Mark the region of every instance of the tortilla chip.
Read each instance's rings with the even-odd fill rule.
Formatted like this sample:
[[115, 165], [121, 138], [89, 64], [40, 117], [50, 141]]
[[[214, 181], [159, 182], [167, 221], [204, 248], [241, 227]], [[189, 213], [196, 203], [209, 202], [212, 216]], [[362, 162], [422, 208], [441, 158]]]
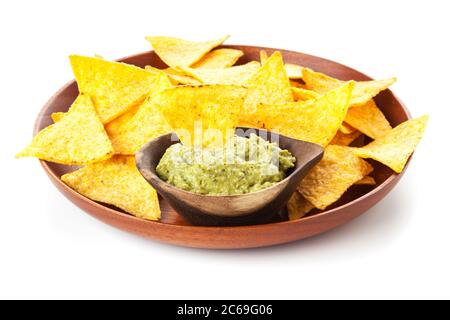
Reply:
[[164, 72], [169, 78], [172, 84], [175, 85], [181, 84], [184, 85], [201, 85], [200, 81], [189, 76], [188, 76], [181, 72], [171, 68], [168, 68], [161, 70], [148, 65], [146, 67], [145, 65], [145, 70], [153, 72]]
[[110, 135], [114, 149], [117, 154], [130, 155], [134, 155], [146, 143], [159, 136], [172, 132], [172, 129], [164, 117], [156, 106], [152, 104], [151, 99], [147, 99], [132, 118], [123, 125], [121, 127], [119, 131], [114, 135]]
[[352, 91], [355, 82], [350, 81], [338, 89], [331, 91], [315, 100], [309, 100], [305, 102], [299, 102], [285, 103], [281, 105], [260, 105], [256, 116], [264, 125], [268, 130], [276, 130], [280, 133], [293, 138], [311, 142], [326, 146], [333, 138], [341, 125], [346, 114]]
[[374, 178], [370, 176], [365, 176], [365, 177], [355, 183], [355, 185], [376, 185], [376, 182]]
[[64, 117], [66, 113], [64, 112], [54, 112], [56, 113], [52, 113], [51, 116], [52, 119], [55, 123], [59, 121]]
[[[298, 65], [289, 63], [285, 63], [284, 66], [287, 76], [291, 79], [301, 79], [302, 77], [302, 69], [304, 68]], [[260, 50], [260, 61], [262, 65], [268, 58], [268, 53], [264, 50]]]
[[122, 156], [116, 155], [110, 159], [86, 166], [76, 171], [66, 174], [61, 177], [62, 181], [79, 193], [93, 200], [113, 205], [133, 215], [144, 219], [153, 220], [158, 220], [161, 214], [158, 199], [157, 193], [142, 176], [136, 167], [135, 160], [133, 156]]
[[202, 42], [194, 42], [176, 38], [156, 36], [152, 36], [146, 37], [159, 57], [170, 67], [174, 68], [182, 66], [185, 67], [189, 67], [200, 60], [209, 52], [216, 47], [222, 44], [229, 36], [227, 35], [217, 40]]
[[258, 125], [258, 119], [255, 118], [256, 113], [260, 104], [271, 105], [275, 105], [293, 101], [293, 96], [289, 80], [284, 69], [282, 57], [280, 52], [274, 52], [272, 56], [264, 62], [262, 66], [249, 80], [247, 84], [248, 88], [248, 93], [244, 103], [244, 106], [241, 120], [253, 124]]
[[129, 110], [128, 111], [112, 121], [105, 125], [105, 129], [110, 139], [119, 134], [125, 124], [129, 122], [140, 108], [143, 105], [141, 104], [134, 106]]
[[234, 129], [239, 121], [239, 115], [247, 90], [243, 87], [223, 85], [206, 85], [202, 86], [184, 86], [168, 89], [157, 95], [153, 101], [165, 117], [170, 125], [177, 134], [184, 145], [199, 145], [200, 143], [205, 146], [214, 143], [224, 143], [229, 136], [234, 134]]
[[289, 63], [285, 63], [285, 65], [284, 65], [287, 75], [290, 79], [301, 79], [302, 77], [302, 73], [303, 67], [302, 67], [298, 65]]
[[[396, 78], [390, 78], [390, 79], [367, 81], [360, 81], [356, 82], [352, 97], [350, 104], [351, 107], [364, 105], [366, 103], [382, 91], [386, 89], [391, 85], [396, 82]], [[306, 84], [307, 88], [322, 94], [341, 86], [344, 81], [339, 80], [307, 68], [303, 68], [303, 80]]]
[[220, 69], [196, 69], [183, 67], [179, 67], [178, 70], [182, 71], [185, 74], [194, 78], [198, 80], [204, 84], [209, 84], [240, 85], [245, 85], [248, 81], [253, 75], [260, 67], [260, 63], [255, 61], [243, 65]]
[[291, 89], [294, 97], [294, 101], [305, 101], [319, 98], [320, 96], [320, 94], [319, 94], [314, 91], [296, 87], [292, 87]]
[[253, 128], [262, 128], [262, 126], [257, 126], [254, 124], [243, 121], [239, 121], [238, 123], [238, 127]]
[[299, 219], [303, 217], [310, 211], [314, 209], [314, 206], [308, 201], [297, 191], [296, 190], [289, 200], [287, 204], [287, 208], [288, 212], [289, 220], [295, 220]]
[[[299, 82], [294, 80], [290, 80], [290, 83], [292, 87], [296, 88], [307, 89], [305, 84]], [[308, 90], [311, 91], [313, 90]]]
[[220, 48], [222, 49], [217, 49], [210, 52], [204, 56], [201, 60], [196, 63], [192, 65], [192, 68], [207, 69], [218, 69], [230, 67], [234, 65], [240, 57], [242, 57], [244, 53], [240, 50], [228, 48]]
[[379, 138], [383, 136], [392, 129], [392, 128], [382, 112], [376, 105], [375, 101], [372, 99], [362, 106], [349, 108], [345, 119], [345, 123], [351, 124], [350, 125], [373, 139]]
[[264, 50], [260, 50], [260, 60], [261, 64], [264, 64], [265, 62], [268, 58], [269, 57], [266, 51]]
[[78, 86], [80, 92], [86, 93], [91, 96], [102, 123], [107, 123], [111, 121], [127, 111], [135, 105], [141, 103], [149, 93], [151, 93], [155, 84], [158, 80], [158, 76], [141, 68], [135, 66], [117, 62], [110, 62], [103, 59], [71, 55], [70, 60], [72, 67]]
[[[345, 122], [343, 122], [339, 130], [343, 133], [346, 134], [350, 134], [356, 131], [357, 131], [357, 130], [347, 123]], [[348, 110], [347, 113], [348, 115]]]
[[370, 158], [378, 161], [389, 167], [399, 174], [403, 169], [412, 153], [422, 137], [428, 120], [428, 115], [425, 116], [404, 122], [392, 129], [382, 137], [375, 140], [362, 148], [353, 148], [355, 154], [363, 158]]
[[31, 144], [18, 154], [17, 157], [33, 156], [48, 161], [69, 165], [83, 165], [103, 160], [112, 156], [113, 150], [111, 143], [97, 114], [90, 97], [85, 94], [80, 94], [67, 113], [57, 122], [45, 128], [36, 135]]
[[342, 146], [330, 145], [325, 150], [324, 157], [307, 175], [302, 181], [297, 190], [315, 207], [322, 210], [337, 201], [344, 193], [348, 188], [369, 174], [373, 169], [369, 163], [358, 157], [352, 152], [352, 148]]
[[357, 131], [351, 132], [353, 133], [345, 134], [343, 133], [339, 130], [334, 137], [330, 143], [332, 145], [348, 146], [349, 145], [359, 137], [361, 136], [361, 132]]

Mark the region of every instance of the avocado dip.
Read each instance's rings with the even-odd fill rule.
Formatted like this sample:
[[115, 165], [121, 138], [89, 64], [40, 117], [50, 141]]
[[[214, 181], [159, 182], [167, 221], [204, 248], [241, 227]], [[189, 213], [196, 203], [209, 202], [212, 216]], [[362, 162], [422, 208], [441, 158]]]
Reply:
[[203, 148], [188, 146], [178, 143], [174, 144], [167, 149], [156, 168], [157, 175], [163, 180], [172, 185], [187, 191], [205, 195], [230, 195], [243, 194], [260, 190], [270, 187], [285, 178], [287, 170], [293, 167], [296, 159], [289, 151], [280, 149], [277, 144], [271, 143], [252, 133], [248, 138], [234, 136], [232, 143], [225, 146]]

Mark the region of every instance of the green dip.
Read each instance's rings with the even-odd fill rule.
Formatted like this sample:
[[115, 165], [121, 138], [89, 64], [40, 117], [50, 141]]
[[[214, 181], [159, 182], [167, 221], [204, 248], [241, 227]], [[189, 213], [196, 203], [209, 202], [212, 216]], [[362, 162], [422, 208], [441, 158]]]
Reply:
[[235, 136], [232, 144], [219, 148], [198, 148], [187, 146], [177, 143], [168, 148], [156, 168], [156, 172], [161, 179], [183, 190], [206, 195], [228, 195], [243, 194], [256, 191], [270, 187], [286, 177], [286, 171], [294, 166], [296, 159], [289, 151], [280, 149], [277, 144], [268, 142], [252, 133], [249, 138]]

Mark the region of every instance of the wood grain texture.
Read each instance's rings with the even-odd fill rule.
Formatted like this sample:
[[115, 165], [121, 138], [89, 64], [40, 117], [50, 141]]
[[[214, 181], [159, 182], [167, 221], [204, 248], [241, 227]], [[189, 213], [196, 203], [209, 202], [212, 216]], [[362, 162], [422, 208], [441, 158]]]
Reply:
[[[167, 202], [161, 199], [162, 218], [160, 222], [146, 221], [125, 213], [116, 208], [95, 202], [73, 191], [60, 180], [61, 175], [76, 168], [43, 161], [39, 161], [50, 179], [62, 194], [83, 210], [104, 222], [126, 231], [152, 239], [177, 245], [201, 248], [228, 249], [260, 247], [285, 243], [302, 239], [319, 234], [343, 224], [359, 216], [385, 197], [398, 182], [403, 174], [395, 174], [391, 169], [372, 161], [375, 169], [372, 175], [377, 182], [377, 186], [355, 186], [349, 189], [339, 201], [327, 210], [322, 212], [314, 211], [307, 217], [294, 221], [285, 221], [285, 214], [276, 215], [272, 223], [248, 226], [226, 227], [214, 227], [192, 226], [172, 209]], [[279, 50], [283, 55], [285, 62], [298, 64], [343, 80], [371, 80], [371, 78], [353, 69], [332, 61], [306, 54], [283, 50]], [[77, 84], [72, 81], [59, 90], [44, 106], [37, 118], [34, 130], [35, 134], [53, 122], [50, 116], [53, 112], [67, 111], [78, 94]], [[402, 103], [389, 89], [375, 97], [377, 104], [393, 127], [411, 118], [409, 113]], [[143, 67], [148, 64], [161, 68], [166, 65], [151, 51], [124, 58], [121, 61]], [[276, 49], [257, 47], [228, 45], [224, 47], [240, 49], [246, 53], [237, 63], [240, 64], [259, 59], [259, 50], [265, 49], [269, 54]]]

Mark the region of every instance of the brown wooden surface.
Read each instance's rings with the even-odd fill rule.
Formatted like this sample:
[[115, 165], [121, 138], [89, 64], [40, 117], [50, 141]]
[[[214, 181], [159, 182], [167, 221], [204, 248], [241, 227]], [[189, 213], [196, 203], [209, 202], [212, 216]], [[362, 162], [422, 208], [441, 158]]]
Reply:
[[[104, 222], [116, 227], [148, 238], [183, 246], [224, 249], [259, 247], [280, 244], [306, 238], [326, 231], [343, 224], [360, 215], [381, 200], [397, 183], [403, 174], [394, 174], [390, 169], [374, 161], [375, 169], [372, 175], [378, 183], [375, 187], [355, 186], [349, 189], [340, 201], [328, 210], [321, 212], [315, 211], [313, 215], [294, 221], [283, 221], [283, 217], [276, 217], [274, 223], [250, 226], [228, 227], [206, 227], [192, 226], [178, 214], [161, 198], [161, 203], [162, 218], [160, 222], [148, 221], [134, 217], [115, 208], [94, 202], [77, 193], [65, 185], [60, 179], [61, 174], [74, 170], [72, 167], [41, 161], [42, 166], [55, 186], [72, 202], [88, 213]], [[330, 75], [343, 80], [372, 80], [369, 77], [355, 70], [335, 62], [309, 55], [290, 51], [280, 50], [283, 55], [285, 62], [295, 63]], [[78, 94], [76, 83], [72, 81], [57, 92], [45, 105], [37, 118], [34, 131], [35, 134], [53, 122], [49, 116], [54, 112], [67, 110]], [[402, 103], [387, 89], [377, 96], [375, 100], [393, 127], [410, 118], [408, 111]], [[164, 67], [164, 63], [151, 51], [122, 59], [121, 61], [137, 65], [142, 67], [148, 64], [158, 67]], [[238, 46], [228, 45], [227, 47], [243, 50], [245, 54], [237, 63], [243, 63], [253, 60], [259, 60], [259, 50], [263, 49], [270, 53], [275, 49], [247, 46]]]

